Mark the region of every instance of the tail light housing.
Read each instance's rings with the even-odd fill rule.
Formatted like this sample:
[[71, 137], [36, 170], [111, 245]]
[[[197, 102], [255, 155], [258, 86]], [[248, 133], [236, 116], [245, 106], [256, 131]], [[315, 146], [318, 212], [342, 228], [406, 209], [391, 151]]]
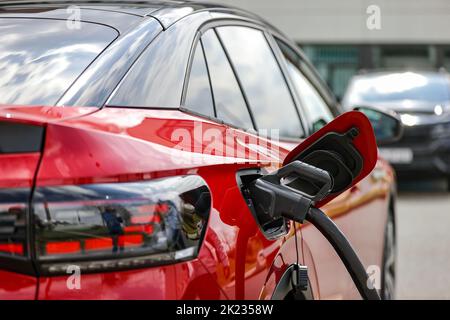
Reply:
[[196, 256], [203, 237], [211, 208], [211, 194], [205, 182], [200, 176], [188, 175], [138, 182], [65, 186], [37, 187], [34, 194], [33, 207], [34, 250], [40, 274], [65, 274], [69, 265], [78, 265], [82, 272], [91, 272], [133, 268], [165, 264], [190, 259]]
[[7, 256], [22, 257], [27, 254], [27, 249], [26, 236], [27, 230], [26, 225], [28, 202], [30, 190], [25, 188], [12, 188], [10, 189], [0, 189], [0, 256]]
[[14, 109], [17, 111], [16, 107], [10, 109], [3, 106], [0, 113], [0, 265], [1, 269], [25, 274], [34, 275], [35, 271], [31, 259], [31, 252], [29, 248], [29, 234], [30, 230], [29, 217], [30, 200], [35, 174], [39, 163], [44, 135], [44, 126], [33, 121], [19, 120], [20, 116], [16, 117]]

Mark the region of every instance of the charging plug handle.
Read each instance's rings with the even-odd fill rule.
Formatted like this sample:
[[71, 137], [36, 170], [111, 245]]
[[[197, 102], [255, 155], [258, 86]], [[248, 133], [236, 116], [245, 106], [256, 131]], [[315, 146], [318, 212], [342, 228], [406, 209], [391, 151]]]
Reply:
[[[248, 192], [252, 198], [259, 221], [274, 221], [281, 218], [285, 218], [302, 223], [306, 220], [312, 223], [325, 237], [333, 247], [341, 259], [354, 282], [363, 299], [372, 300], [381, 300], [377, 290], [368, 288], [369, 278], [358, 256], [344, 235], [329, 217], [320, 210], [314, 207], [315, 203], [319, 201], [328, 195], [333, 186], [333, 181], [331, 175], [326, 171], [297, 160], [290, 163], [273, 173], [261, 177], [251, 182], [248, 186]], [[304, 184], [295, 182], [303, 179], [316, 188], [314, 194], [309, 194], [307, 188], [303, 188]], [[298, 286], [301, 287], [301, 278], [299, 274]]]
[[[299, 222], [303, 222], [311, 206], [322, 199], [328, 194], [332, 187], [332, 179], [328, 172], [318, 168], [297, 160], [292, 162], [272, 173], [261, 177], [252, 182], [248, 187], [249, 194], [253, 200], [257, 214], [265, 216], [275, 220], [284, 217]], [[294, 187], [289, 186], [289, 183], [295, 182], [296, 179], [304, 179], [317, 186], [319, 190], [313, 194], [309, 194], [304, 190]]]

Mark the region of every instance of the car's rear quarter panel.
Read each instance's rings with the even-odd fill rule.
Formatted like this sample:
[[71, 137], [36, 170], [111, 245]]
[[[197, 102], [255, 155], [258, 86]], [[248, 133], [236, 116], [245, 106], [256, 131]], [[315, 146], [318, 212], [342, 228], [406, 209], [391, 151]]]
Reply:
[[[242, 144], [248, 134], [208, 120], [172, 110], [158, 110], [105, 108], [86, 116], [48, 125], [43, 156], [36, 182], [37, 186], [52, 185], [135, 181], [184, 174], [197, 174], [203, 177], [211, 190], [213, 206], [205, 238], [197, 259], [165, 267], [159, 267], [136, 270], [82, 275], [81, 290], [70, 290], [67, 285], [68, 276], [40, 278], [39, 299], [83, 298], [88, 299], [109, 299], [113, 298], [130, 299], [163, 299], [172, 298], [189, 299], [193, 298], [214, 299], [222, 298], [243, 299], [271, 298], [276, 282], [288, 266], [295, 261], [295, 244], [292, 231], [288, 236], [271, 241], [267, 240], [259, 229], [244, 200], [237, 185], [236, 172], [243, 168], [267, 166], [268, 156], [245, 148], [243, 157], [224, 157], [218, 154], [203, 156], [199, 152], [215, 143], [218, 150], [235, 150], [237, 145]], [[232, 138], [212, 142], [198, 137], [208, 129], [215, 129], [225, 136], [231, 134]], [[189, 143], [180, 138], [180, 131], [189, 134]], [[269, 273], [274, 276], [270, 283], [265, 287]], [[286, 150], [280, 149], [280, 158], [284, 157]], [[186, 161], [180, 161], [185, 156], [194, 156]], [[179, 151], [180, 145], [190, 151]], [[195, 145], [200, 148], [192, 152]], [[274, 264], [276, 260], [284, 263]]]

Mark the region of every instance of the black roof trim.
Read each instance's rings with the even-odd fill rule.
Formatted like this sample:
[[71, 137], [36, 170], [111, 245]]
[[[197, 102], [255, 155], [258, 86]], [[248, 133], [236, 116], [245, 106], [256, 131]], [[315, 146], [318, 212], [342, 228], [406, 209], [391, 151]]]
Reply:
[[[131, 14], [126, 8], [149, 8], [148, 12], [142, 11], [132, 13], [138, 16], [151, 16], [160, 21], [165, 29], [180, 19], [190, 14], [200, 11], [213, 11], [233, 14], [262, 22], [278, 32], [280, 31], [266, 20], [251, 12], [240, 8], [224, 4], [212, 3], [207, 1], [195, 0], [192, 1], [188, 0], [124, 0], [45, 0], [41, 1], [35, 0], [13, 0], [11, 1], [0, 1], [0, 8], [5, 7], [13, 7], [36, 6], [40, 5], [45, 6], [54, 6], [79, 5], [87, 10], [87, 6], [92, 5], [100, 6], [104, 7], [111, 6], [111, 9], [101, 8], [95, 8], [98, 10], [110, 11], [120, 13]], [[193, 10], [190, 11], [186, 10], [184, 11], [180, 9], [191, 7]], [[155, 6], [160, 7], [155, 10]]]
[[[206, 1], [192, 0], [194, 1], [186, 0], [177, 4], [164, 6], [150, 14], [149, 15], [160, 21], [166, 30], [172, 24], [188, 15], [202, 11], [209, 11], [214, 12], [227, 13], [260, 22], [271, 28], [278, 33], [282, 33], [279, 29], [266, 20], [252, 12], [238, 7], [213, 3]], [[191, 12], [184, 12], [180, 11], [180, 14], [173, 14], [173, 11], [182, 9], [184, 7], [189, 7], [193, 9]]]
[[63, 6], [64, 5], [98, 5], [107, 6], [140, 7], [154, 7], [156, 4], [162, 7], [186, 3], [186, 1], [166, 0], [133, 0], [129, 1], [125, 0], [46, 0], [40, 1], [34, 0], [14, 0], [10, 1], [0, 1], [0, 7], [8, 6], [47, 5]]

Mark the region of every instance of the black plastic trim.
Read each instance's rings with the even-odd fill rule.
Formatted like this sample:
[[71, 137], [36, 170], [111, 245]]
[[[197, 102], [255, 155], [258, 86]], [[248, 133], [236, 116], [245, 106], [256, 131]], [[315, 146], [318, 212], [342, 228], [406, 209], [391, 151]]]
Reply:
[[[271, 298], [273, 300], [284, 300], [294, 289], [292, 285], [292, 276], [294, 272], [298, 265], [292, 264], [287, 269], [283, 274], [276, 286]], [[298, 300], [314, 300], [313, 294], [310, 283], [309, 283], [306, 291], [301, 291], [301, 298]], [[298, 298], [298, 292], [297, 295]]]
[[27, 153], [40, 152], [43, 144], [44, 128], [41, 126], [22, 123], [0, 121], [0, 154], [6, 154]]
[[265, 237], [269, 240], [274, 240], [286, 235], [288, 233], [290, 226], [289, 220], [283, 217], [278, 218], [273, 220], [273, 222], [277, 228], [275, 229], [267, 230], [263, 227], [255, 207], [248, 188], [247, 186], [252, 182], [268, 173], [258, 168], [248, 169], [241, 170], [236, 173], [236, 180], [240, 190], [242, 196], [246, 202], [249, 209], [258, 227]]

